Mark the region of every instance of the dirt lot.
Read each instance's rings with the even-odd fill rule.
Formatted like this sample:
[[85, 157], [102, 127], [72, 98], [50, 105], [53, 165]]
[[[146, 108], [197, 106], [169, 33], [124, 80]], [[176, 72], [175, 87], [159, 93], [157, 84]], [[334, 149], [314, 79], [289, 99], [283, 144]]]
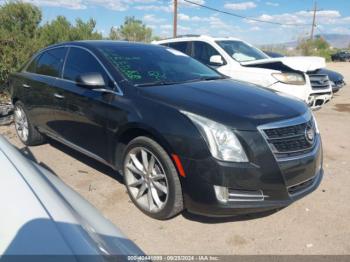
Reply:
[[[112, 170], [88, 158], [65, 147], [55, 143], [29, 148], [37, 162], [48, 167], [63, 180], [91, 202], [108, 218], [141, 247], [147, 254], [350, 254], [350, 137], [350, 85], [339, 92], [331, 102], [315, 113], [322, 136], [324, 148], [324, 162], [325, 174], [323, 182], [317, 191], [292, 205], [276, 213], [261, 217], [252, 216], [224, 219], [210, 219], [202, 217], [198, 217], [185, 213], [167, 221], [159, 221], [149, 218], [139, 211], [130, 201], [120, 177], [114, 175]], [[19, 148], [24, 148], [15, 135], [13, 126], [0, 127], [0, 133], [6, 136], [15, 145]], [[348, 83], [350, 83], [350, 63], [332, 63], [327, 66], [344, 74]]]

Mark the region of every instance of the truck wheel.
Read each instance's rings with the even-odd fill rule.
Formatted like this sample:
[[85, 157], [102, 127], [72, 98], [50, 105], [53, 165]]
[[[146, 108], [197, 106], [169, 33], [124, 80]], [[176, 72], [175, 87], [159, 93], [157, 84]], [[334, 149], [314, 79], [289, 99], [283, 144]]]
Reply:
[[19, 101], [15, 103], [14, 110], [14, 119], [16, 132], [19, 138], [25, 145], [30, 146], [38, 145], [42, 144], [46, 141], [45, 140], [44, 136], [37, 131], [30, 121], [28, 114], [23, 104]]
[[165, 150], [156, 142], [148, 137], [141, 136], [132, 140], [127, 146], [124, 152], [123, 163], [123, 171], [125, 184], [129, 195], [134, 204], [144, 213], [151, 217], [161, 220], [168, 219], [180, 213], [183, 209], [183, 203], [182, 190], [177, 171], [171, 159]]

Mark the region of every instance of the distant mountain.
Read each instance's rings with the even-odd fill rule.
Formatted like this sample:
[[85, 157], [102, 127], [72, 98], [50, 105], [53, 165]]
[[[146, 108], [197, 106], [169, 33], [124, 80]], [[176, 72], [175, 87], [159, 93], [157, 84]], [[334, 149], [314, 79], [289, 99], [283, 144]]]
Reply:
[[[323, 34], [321, 35], [317, 35], [314, 37], [322, 37], [332, 46], [336, 48], [345, 48], [349, 47], [350, 43], [350, 35], [342, 34]], [[293, 49], [298, 45], [298, 41], [292, 41], [290, 42], [275, 44], [268, 45], [268, 46], [275, 47], [294, 48]]]
[[350, 35], [340, 34], [323, 34], [325, 35], [321, 35], [330, 45], [336, 48], [345, 48], [349, 47], [350, 41]]

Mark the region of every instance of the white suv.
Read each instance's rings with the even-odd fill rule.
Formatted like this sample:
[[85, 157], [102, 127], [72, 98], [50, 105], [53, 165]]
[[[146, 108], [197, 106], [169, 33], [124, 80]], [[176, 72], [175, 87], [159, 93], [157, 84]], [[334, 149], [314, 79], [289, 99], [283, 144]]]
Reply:
[[262, 51], [243, 41], [235, 38], [215, 38], [207, 36], [195, 36], [191, 35], [158, 41], [152, 43], [170, 47], [176, 49], [193, 57], [205, 64], [214, 68], [223, 74], [235, 79], [252, 83], [286, 94], [299, 98], [308, 104], [313, 108], [318, 108], [328, 101], [332, 98], [332, 89], [327, 75], [315, 74], [313, 72], [326, 66], [324, 58], [318, 57], [287, 57], [271, 58]]

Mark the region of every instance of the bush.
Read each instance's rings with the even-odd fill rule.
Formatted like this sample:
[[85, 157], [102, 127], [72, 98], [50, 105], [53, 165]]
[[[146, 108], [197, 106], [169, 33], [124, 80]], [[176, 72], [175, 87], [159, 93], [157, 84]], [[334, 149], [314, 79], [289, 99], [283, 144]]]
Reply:
[[330, 61], [331, 59], [331, 55], [333, 52], [330, 47], [329, 43], [323, 38], [321, 37], [317, 37], [317, 38], [312, 40], [310, 39], [304, 39], [300, 40], [296, 50], [302, 54], [300, 55], [311, 56], [319, 56], [323, 57], [327, 60], [325, 61]]

